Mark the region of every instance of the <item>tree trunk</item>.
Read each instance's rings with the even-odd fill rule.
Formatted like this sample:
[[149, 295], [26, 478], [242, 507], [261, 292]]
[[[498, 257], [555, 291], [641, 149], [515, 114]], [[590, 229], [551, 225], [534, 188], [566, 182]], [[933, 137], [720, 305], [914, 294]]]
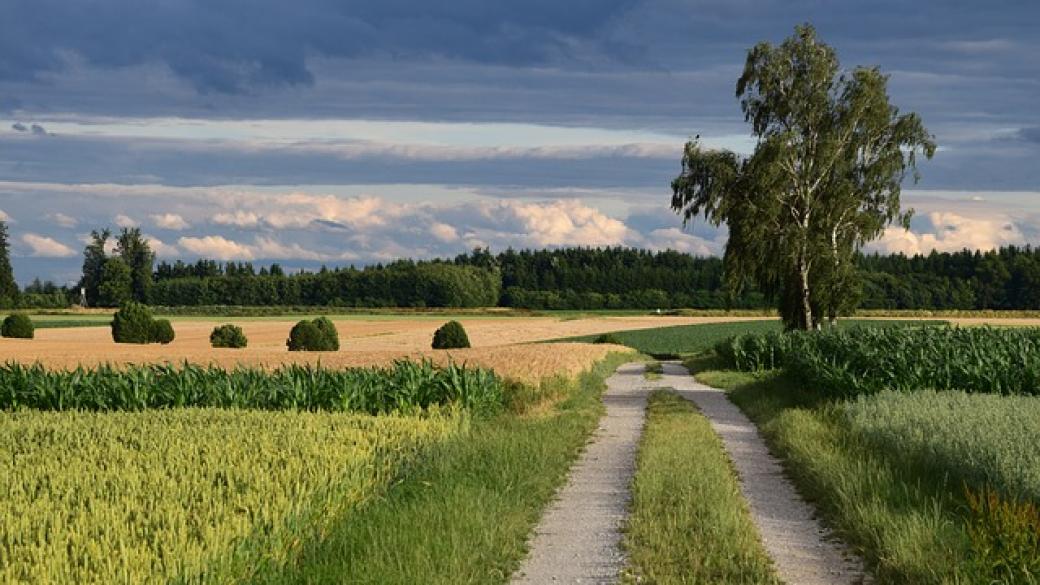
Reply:
[[801, 303], [802, 321], [802, 326], [804, 330], [810, 330], [814, 328], [813, 313], [811, 303], [809, 279], [809, 272], [804, 254], [799, 257], [798, 263], [799, 285], [799, 299]]

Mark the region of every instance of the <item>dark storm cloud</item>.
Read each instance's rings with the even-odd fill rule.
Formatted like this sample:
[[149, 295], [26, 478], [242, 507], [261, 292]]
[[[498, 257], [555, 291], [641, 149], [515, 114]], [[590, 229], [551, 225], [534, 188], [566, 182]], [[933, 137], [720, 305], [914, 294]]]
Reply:
[[1017, 138], [1024, 141], [1033, 143], [1040, 144], [1040, 127], [1031, 127], [1027, 128], [1021, 128], [1016, 134]]
[[0, 178], [13, 181], [79, 183], [155, 183], [180, 186], [205, 186], [235, 184], [275, 185], [295, 184], [414, 184], [479, 185], [511, 185], [531, 187], [565, 187], [572, 186], [602, 188], [667, 184], [677, 167], [673, 158], [652, 158], [611, 155], [561, 161], [554, 158], [505, 157], [482, 160], [425, 160], [392, 156], [361, 156], [348, 158], [287, 148], [253, 149], [249, 148], [200, 146], [174, 141], [51, 136], [47, 141], [7, 139], [0, 136]]
[[31, 79], [43, 73], [62, 69], [72, 58], [103, 69], [161, 62], [202, 92], [234, 93], [255, 87], [309, 84], [314, 81], [306, 59], [312, 56], [345, 57], [384, 55], [402, 59], [440, 57], [514, 65], [544, 64], [622, 54], [625, 49], [595, 35], [604, 25], [631, 5], [632, 0], [533, 0], [495, 3], [482, 0], [366, 0], [345, 2], [338, 0], [184, 0], [176, 2], [142, 2], [138, 0], [101, 0], [87, 3], [73, 0], [9, 0], [0, 7], [0, 79]]

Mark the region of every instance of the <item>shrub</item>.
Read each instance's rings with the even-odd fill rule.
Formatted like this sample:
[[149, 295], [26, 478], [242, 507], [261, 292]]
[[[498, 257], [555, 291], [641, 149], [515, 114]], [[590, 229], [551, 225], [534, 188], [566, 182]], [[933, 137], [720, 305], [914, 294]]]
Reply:
[[247, 347], [248, 341], [246, 336], [241, 328], [232, 324], [225, 324], [219, 326], [214, 329], [210, 336], [211, 346], [215, 348], [243, 348]]
[[152, 322], [150, 342], [159, 343], [165, 345], [171, 343], [175, 338], [175, 332], [169, 320], [163, 319], [159, 320], [155, 320]]
[[287, 341], [288, 351], [337, 351], [339, 347], [338, 334], [333, 323], [324, 316], [313, 320], [302, 320], [294, 326]]
[[615, 334], [611, 333], [606, 333], [600, 335], [593, 340], [593, 343], [598, 344], [606, 344], [625, 345], [623, 341]]
[[315, 319], [313, 322], [322, 335], [322, 341], [323, 345], [320, 351], [338, 351], [340, 347], [338, 332], [334, 323], [328, 318], [323, 316]]
[[462, 324], [457, 321], [452, 320], [441, 326], [434, 334], [432, 345], [432, 349], [448, 349], [469, 348], [471, 345], [466, 332]]
[[150, 311], [145, 305], [133, 301], [124, 303], [120, 309], [115, 313], [111, 326], [113, 339], [116, 343], [124, 343], [147, 344], [153, 340], [153, 318]]
[[33, 339], [34, 335], [34, 326], [28, 315], [17, 313], [9, 315], [4, 319], [0, 333], [4, 338], [10, 338]]

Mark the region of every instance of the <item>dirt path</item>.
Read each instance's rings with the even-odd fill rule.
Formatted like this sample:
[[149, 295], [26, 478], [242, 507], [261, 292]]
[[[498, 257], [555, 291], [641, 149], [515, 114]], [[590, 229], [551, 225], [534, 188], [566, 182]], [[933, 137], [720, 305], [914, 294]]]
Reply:
[[869, 582], [860, 560], [852, 555], [823, 528], [815, 517], [813, 508], [800, 497], [783, 473], [779, 462], [769, 452], [755, 425], [730, 401], [723, 391], [700, 384], [679, 363], [664, 363], [664, 375], [654, 386], [674, 388], [684, 397], [694, 402], [711, 423], [720, 438], [739, 475], [741, 487], [766, 549], [774, 561], [778, 574], [783, 581], [792, 585], [849, 585]]
[[572, 470], [569, 480], [536, 528], [527, 559], [513, 578], [513, 584], [596, 584], [616, 583], [624, 564], [624, 557], [621, 551], [621, 528], [627, 512], [639, 438], [643, 427], [648, 385], [643, 376], [644, 363], [631, 363], [622, 366], [607, 381], [608, 387], [603, 396], [607, 411], [593, 440]]

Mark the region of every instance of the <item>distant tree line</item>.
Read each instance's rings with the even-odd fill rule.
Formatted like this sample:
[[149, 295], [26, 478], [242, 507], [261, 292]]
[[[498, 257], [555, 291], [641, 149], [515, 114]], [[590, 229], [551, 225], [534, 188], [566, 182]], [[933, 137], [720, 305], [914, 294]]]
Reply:
[[[118, 306], [129, 299], [164, 306], [230, 305], [263, 306], [418, 307], [462, 307], [497, 306], [538, 309], [770, 308], [776, 305], [762, 292], [746, 286], [738, 296], [728, 293], [722, 258], [693, 256], [675, 251], [656, 252], [629, 248], [570, 248], [550, 250], [508, 250], [495, 254], [484, 248], [449, 259], [422, 261], [405, 260], [363, 267], [325, 268], [312, 272], [289, 272], [277, 263], [261, 267], [245, 262], [155, 262], [154, 255], [138, 229], [124, 229], [114, 236], [109, 230], [94, 232], [84, 251], [83, 276], [74, 288], [36, 280], [22, 290], [16, 285], [10, 261], [7, 226], [0, 221], [0, 309], [24, 308], [35, 309], [62, 308], [78, 303], [81, 286], [91, 306]], [[859, 255], [854, 259], [863, 283], [855, 298], [857, 307], [875, 309], [999, 309], [1040, 310], [1040, 248], [1010, 246], [989, 252], [967, 251], [921, 255]]]

